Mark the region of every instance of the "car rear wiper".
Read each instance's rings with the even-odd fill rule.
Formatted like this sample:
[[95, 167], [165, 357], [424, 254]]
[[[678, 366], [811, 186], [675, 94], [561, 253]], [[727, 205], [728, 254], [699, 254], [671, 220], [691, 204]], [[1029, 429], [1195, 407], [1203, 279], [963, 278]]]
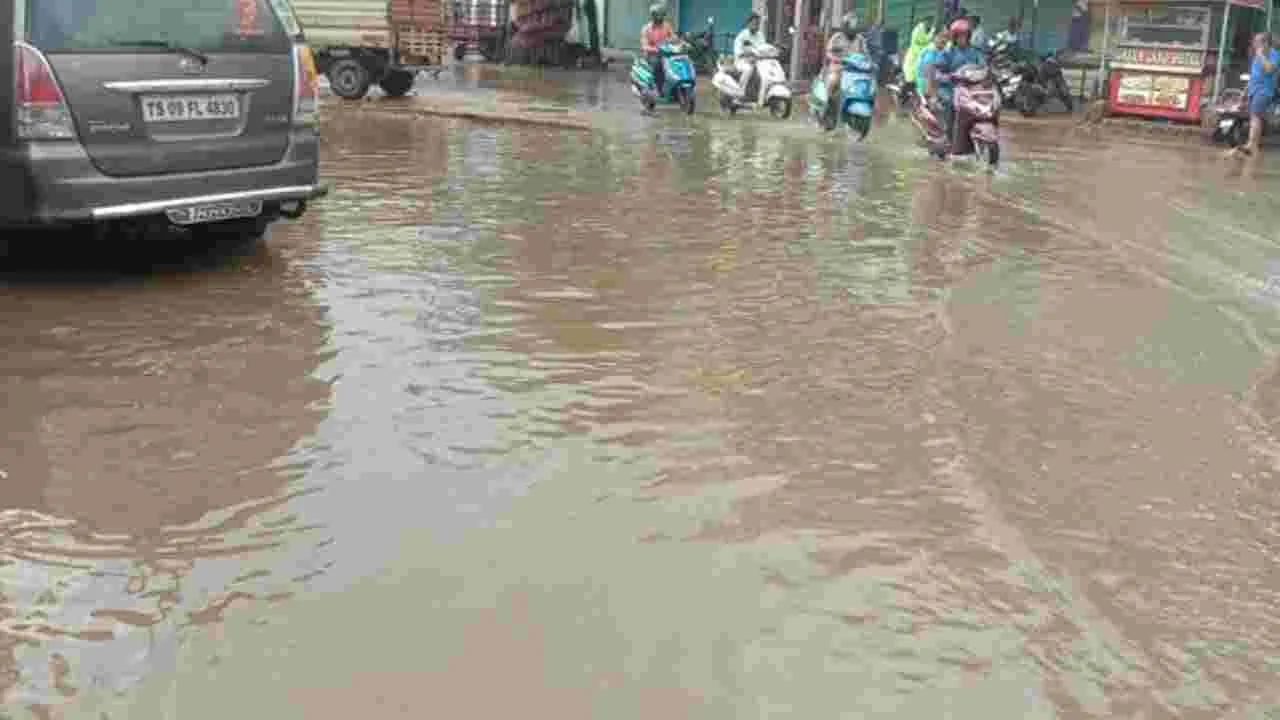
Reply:
[[172, 52], [189, 56], [204, 64], [208, 64], [208, 56], [197, 50], [181, 46], [177, 46], [162, 40], [119, 40], [111, 42], [112, 45], [120, 47], [132, 47], [159, 48], [168, 50]]

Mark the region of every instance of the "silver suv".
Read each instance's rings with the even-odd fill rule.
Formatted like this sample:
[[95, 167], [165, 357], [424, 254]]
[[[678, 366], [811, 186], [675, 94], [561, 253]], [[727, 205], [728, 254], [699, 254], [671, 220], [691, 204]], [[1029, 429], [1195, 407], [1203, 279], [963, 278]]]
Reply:
[[185, 226], [198, 233], [212, 230], [260, 235], [272, 220], [302, 215], [308, 201], [324, 193], [318, 179], [319, 132], [317, 75], [314, 62], [286, 0], [0, 0], [0, 31], [13, 22], [12, 100], [0, 103], [0, 112], [11, 116], [0, 130], [0, 226], [155, 224]]

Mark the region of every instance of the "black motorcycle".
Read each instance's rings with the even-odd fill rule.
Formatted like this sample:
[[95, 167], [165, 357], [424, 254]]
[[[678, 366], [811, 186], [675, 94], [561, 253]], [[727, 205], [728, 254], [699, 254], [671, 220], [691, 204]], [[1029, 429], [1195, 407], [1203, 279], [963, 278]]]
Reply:
[[[1215, 120], [1213, 138], [1214, 142], [1224, 142], [1233, 148], [1244, 145], [1248, 142], [1249, 124], [1248, 100], [1246, 88], [1233, 87], [1223, 90], [1214, 104]], [[1280, 104], [1273, 102], [1263, 114], [1263, 137], [1270, 135], [1280, 134]], [[1241, 80], [1247, 82], [1248, 74], [1240, 75]]]
[[884, 83], [884, 87], [895, 100], [895, 104], [899, 113], [909, 113], [917, 99], [917, 91], [916, 84], [905, 80], [903, 69], [894, 57], [891, 79]]
[[708, 18], [707, 28], [700, 34], [684, 33], [679, 36], [688, 45], [689, 49], [688, 55], [690, 60], [700, 74], [710, 76], [717, 70], [719, 61], [719, 55], [714, 46], [714, 22], [713, 18]]
[[1012, 46], [1005, 42], [998, 42], [989, 49], [988, 60], [1003, 102], [1013, 105], [1025, 116], [1034, 116], [1051, 98], [1058, 97], [1069, 113], [1074, 110], [1074, 102], [1059, 61], [1054, 53], [1047, 53], [1037, 58], [1028, 52]]

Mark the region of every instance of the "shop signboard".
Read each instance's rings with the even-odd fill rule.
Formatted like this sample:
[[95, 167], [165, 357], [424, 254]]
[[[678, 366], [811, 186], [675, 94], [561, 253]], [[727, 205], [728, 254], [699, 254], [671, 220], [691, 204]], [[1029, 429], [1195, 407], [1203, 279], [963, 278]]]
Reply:
[[1204, 54], [1199, 51], [1177, 50], [1141, 47], [1120, 47], [1116, 54], [1116, 62], [1129, 64], [1151, 66], [1162, 66], [1182, 68], [1192, 68], [1198, 71], [1204, 66]]
[[1233, 6], [1264, 10], [1266, 6], [1265, 0], [1227, 0], [1228, 4]]
[[1181, 112], [1187, 111], [1191, 94], [1191, 80], [1188, 76], [1125, 72], [1120, 73], [1117, 100], [1121, 103], [1132, 106], [1156, 108]]

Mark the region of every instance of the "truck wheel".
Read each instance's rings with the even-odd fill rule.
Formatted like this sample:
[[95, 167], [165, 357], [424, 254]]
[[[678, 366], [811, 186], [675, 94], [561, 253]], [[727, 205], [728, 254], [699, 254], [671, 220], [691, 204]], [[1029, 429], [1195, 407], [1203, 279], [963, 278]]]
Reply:
[[403, 69], [388, 69], [379, 82], [380, 87], [391, 97], [403, 97], [412, 89], [415, 78], [411, 72]]
[[357, 100], [362, 98], [366, 95], [371, 84], [371, 79], [368, 71], [359, 61], [352, 59], [344, 59], [334, 63], [329, 70], [328, 75], [332, 91], [341, 98], [352, 100]]

